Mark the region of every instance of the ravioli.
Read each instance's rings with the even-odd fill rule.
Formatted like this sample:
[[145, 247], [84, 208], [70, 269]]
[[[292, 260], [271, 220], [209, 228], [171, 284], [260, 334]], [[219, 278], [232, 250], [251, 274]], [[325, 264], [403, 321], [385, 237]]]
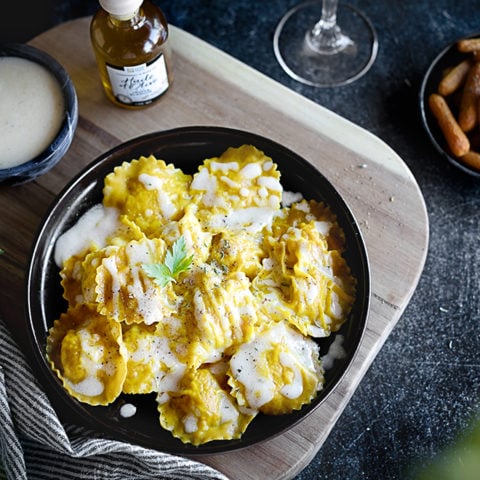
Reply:
[[168, 165], [162, 160], [157, 159], [153, 156], [145, 157], [141, 156], [137, 161], [125, 162], [106, 177], [105, 181], [103, 202], [106, 207], [114, 207], [138, 225], [145, 234], [150, 237], [157, 236], [162, 226], [171, 221], [181, 217], [183, 210], [190, 201], [188, 190], [191, 181], [191, 177], [172, 165]]
[[144, 323], [148, 325], [155, 323], [174, 312], [176, 308], [175, 296], [170, 285], [164, 289], [158, 289], [154, 282], [145, 272], [141, 266], [145, 263], [154, 263], [164, 258], [166, 250], [165, 242], [161, 239], [146, 240], [139, 242], [133, 241], [112, 251], [102, 261], [100, 265], [96, 270], [95, 285], [96, 300], [99, 312], [119, 322], [132, 323]]
[[279, 415], [300, 409], [304, 404], [308, 404], [323, 387], [323, 369], [319, 360], [318, 345], [312, 340], [299, 333], [284, 322], [279, 322], [258, 334], [253, 340], [240, 346], [230, 360], [229, 383], [232, 387], [232, 393], [237, 399], [239, 405], [271, 415]]
[[250, 340], [258, 323], [257, 314], [257, 302], [249, 288], [250, 283], [247, 277], [242, 273], [233, 274], [227, 277], [217, 273], [213, 270], [208, 268], [202, 274], [198, 283], [195, 288], [193, 298], [194, 314], [201, 341], [206, 351], [210, 350], [212, 354], [208, 360], [210, 362], [215, 360], [224, 353], [228, 353], [230, 348]]
[[258, 231], [271, 221], [273, 214], [279, 209], [283, 190], [279, 180], [280, 176], [275, 163], [261, 151], [251, 145], [244, 145], [238, 148], [229, 148], [219, 157], [210, 158], [205, 160], [193, 178], [190, 189], [193, 200], [198, 206], [198, 217], [205, 228], [214, 233], [239, 230]]
[[62, 381], [65, 388], [74, 398], [91, 405], [107, 405], [115, 400], [121, 392], [126, 375], [126, 353], [122, 338], [121, 326], [116, 322], [107, 319], [90, 306], [85, 304], [80, 304], [61, 315], [50, 330], [47, 345], [47, 356], [52, 368]]
[[143, 394], [160, 391], [167, 384], [171, 389], [172, 380], [175, 387], [178, 376], [183, 374], [186, 366], [180, 362], [167, 336], [163, 334], [161, 325], [134, 324], [124, 328], [123, 340], [127, 351], [127, 373], [123, 387], [123, 392], [130, 394]]
[[223, 390], [210, 370], [206, 368], [200, 368], [194, 371], [188, 371], [184, 376], [175, 391], [169, 392], [168, 396], [158, 396], [158, 408], [162, 427], [169, 431], [183, 442], [198, 445], [216, 440], [227, 440], [239, 438], [246, 429], [255, 416], [255, 412], [243, 409], [237, 405], [227, 391]]
[[187, 246], [194, 258], [196, 264], [201, 264], [207, 261], [211, 251], [212, 246], [213, 234], [203, 228], [197, 216], [197, 207], [190, 203], [185, 209], [184, 215], [176, 222], [171, 222], [164, 227], [161, 232], [161, 238], [171, 245], [180, 237], [184, 237]]
[[[137, 225], [124, 216], [120, 216], [116, 210], [103, 208], [102, 205], [97, 205], [85, 213], [86, 220], [82, 220], [85, 224], [84, 231], [89, 232], [85, 236], [76, 236], [78, 252], [74, 255], [59, 259], [63, 267], [60, 274], [62, 279], [61, 284], [64, 290], [64, 298], [72, 305], [79, 303], [89, 303], [95, 301], [95, 281], [96, 271], [100, 261], [120, 246], [135, 240], [146, 238]], [[70, 237], [68, 230], [66, 235], [61, 236], [58, 243], [62, 243]], [[94, 230], [101, 224], [100, 233]]]
[[259, 233], [250, 233], [246, 231], [234, 232], [223, 232], [214, 236], [212, 240], [211, 253], [210, 262], [218, 266], [219, 269], [231, 272], [241, 272], [251, 279], [255, 277], [260, 271], [262, 266], [260, 262], [266, 257], [266, 253], [263, 247], [263, 235]]
[[324, 387], [324, 374], [318, 345], [312, 338], [328, 337], [348, 319], [355, 298], [356, 285], [345, 257], [345, 237], [328, 205], [283, 191], [280, 174], [273, 159], [252, 145], [242, 145], [201, 161], [198, 170], [191, 175], [153, 156], [136, 158], [117, 167], [105, 179], [102, 202], [89, 210], [56, 242], [55, 255], [67, 308], [48, 333], [47, 354], [51, 367], [72, 397], [91, 405], [108, 405], [123, 395], [155, 395], [160, 425], [184, 442], [198, 445], [217, 440], [239, 439], [257, 415], [283, 415], [308, 405]]
[[[253, 281], [254, 287], [264, 295], [266, 300], [262, 307], [266, 314], [278, 319], [285, 318], [307, 336], [325, 337], [338, 330], [347, 318], [353, 304], [355, 292], [355, 281], [346, 262], [342, 256], [343, 245], [342, 240], [337, 231], [331, 232], [334, 228], [335, 220], [331, 215], [318, 217], [318, 212], [322, 210], [316, 202], [302, 202], [275, 219], [270, 233], [264, 237], [268, 248], [267, 260], [262, 264], [262, 269]], [[340, 249], [334, 251], [331, 246]]]

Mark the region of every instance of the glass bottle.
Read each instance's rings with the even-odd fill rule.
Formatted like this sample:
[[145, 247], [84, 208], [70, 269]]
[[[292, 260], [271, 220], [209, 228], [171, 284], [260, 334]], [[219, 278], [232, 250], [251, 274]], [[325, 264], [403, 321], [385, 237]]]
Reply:
[[133, 109], [144, 107], [158, 100], [167, 90], [171, 83], [171, 77], [167, 44], [168, 32], [168, 24], [162, 11], [148, 0], [99, 0], [100, 8], [91, 21], [90, 30], [90, 37], [99, 69], [101, 81], [108, 98], [117, 105]]

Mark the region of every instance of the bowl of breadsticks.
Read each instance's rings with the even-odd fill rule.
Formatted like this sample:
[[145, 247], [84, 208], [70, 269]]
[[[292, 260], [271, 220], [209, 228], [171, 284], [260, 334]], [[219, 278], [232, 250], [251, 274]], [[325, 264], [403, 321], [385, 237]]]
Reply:
[[469, 36], [458, 39], [443, 50], [434, 60], [425, 74], [420, 91], [420, 101], [421, 113], [424, 126], [433, 144], [443, 157], [456, 167], [473, 176], [480, 177], [480, 32]]

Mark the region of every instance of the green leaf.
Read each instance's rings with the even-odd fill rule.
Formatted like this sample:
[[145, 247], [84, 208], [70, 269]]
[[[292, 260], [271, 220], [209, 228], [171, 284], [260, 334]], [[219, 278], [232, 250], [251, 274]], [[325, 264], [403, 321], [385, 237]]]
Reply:
[[171, 250], [168, 250], [166, 254], [164, 263], [144, 264], [142, 266], [147, 275], [154, 279], [155, 283], [164, 288], [169, 282], [173, 281], [175, 282], [179, 274], [189, 270], [193, 260], [193, 255], [188, 256], [185, 239], [182, 235], [174, 243]]
[[165, 264], [156, 263], [154, 264], [143, 264], [142, 266], [143, 270], [147, 273], [147, 275], [153, 279], [155, 283], [161, 287], [165, 287], [169, 282], [173, 280], [173, 278], [169, 269]]

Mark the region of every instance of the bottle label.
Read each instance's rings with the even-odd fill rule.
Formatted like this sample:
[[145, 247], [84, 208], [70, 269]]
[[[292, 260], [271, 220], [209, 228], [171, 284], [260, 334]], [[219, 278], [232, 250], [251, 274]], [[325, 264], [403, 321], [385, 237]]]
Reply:
[[106, 66], [112, 88], [113, 94], [119, 102], [127, 105], [138, 106], [149, 104], [165, 92], [169, 88], [169, 83], [164, 55], [162, 54], [154, 60], [148, 63], [132, 66], [118, 67], [107, 64]]

